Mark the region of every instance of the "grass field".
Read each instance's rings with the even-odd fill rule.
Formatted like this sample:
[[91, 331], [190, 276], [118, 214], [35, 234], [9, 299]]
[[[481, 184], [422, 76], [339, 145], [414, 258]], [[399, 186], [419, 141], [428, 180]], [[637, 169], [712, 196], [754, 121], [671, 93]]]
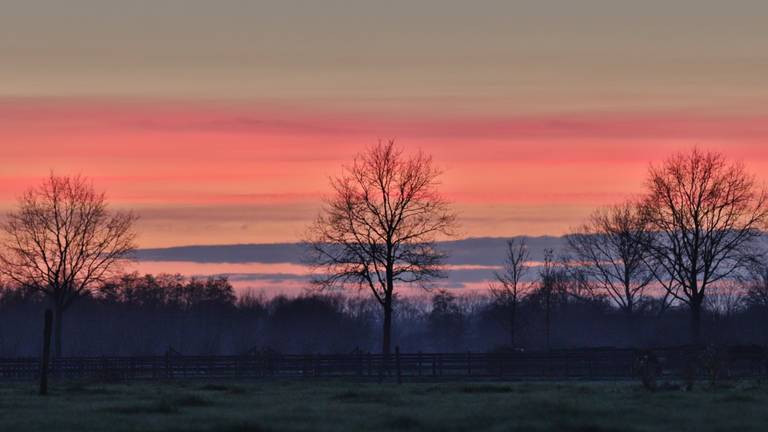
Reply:
[[0, 431], [266, 431], [277, 430], [336, 431], [420, 430], [429, 431], [509, 430], [532, 431], [768, 431], [768, 385], [754, 382], [732, 383], [713, 389], [702, 383], [695, 391], [668, 390], [649, 393], [634, 383], [460, 383], [385, 385], [338, 382], [302, 382], [230, 383], [173, 382], [150, 384], [54, 384], [51, 395], [44, 397], [37, 396], [32, 385], [0, 386]]

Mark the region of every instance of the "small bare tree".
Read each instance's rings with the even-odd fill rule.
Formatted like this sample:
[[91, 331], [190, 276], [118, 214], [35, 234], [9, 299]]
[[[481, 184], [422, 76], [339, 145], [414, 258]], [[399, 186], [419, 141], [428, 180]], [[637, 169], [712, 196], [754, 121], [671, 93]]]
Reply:
[[335, 194], [326, 201], [324, 208], [314, 224], [310, 227], [307, 241], [310, 261], [318, 271], [314, 280], [321, 288], [353, 285], [360, 289], [369, 289], [383, 309], [383, 327], [382, 352], [386, 357], [390, 352], [392, 314], [397, 282], [424, 284], [435, 278], [444, 277], [443, 259], [446, 255], [435, 247], [439, 235], [451, 236], [457, 218], [437, 190], [440, 171], [433, 166], [432, 158], [420, 152], [407, 158], [391, 139], [385, 143], [381, 142], [356, 158], [351, 166], [345, 167], [343, 175], [330, 181]]
[[701, 343], [701, 310], [709, 286], [732, 276], [753, 261], [754, 244], [768, 220], [768, 205], [765, 191], [758, 188], [754, 177], [746, 172], [742, 164], [728, 162], [722, 154], [695, 150], [674, 155], [661, 166], [651, 167], [648, 182], [648, 193], [642, 205], [643, 214], [653, 234], [652, 239], [648, 244], [650, 254], [649, 267], [670, 295], [690, 307], [690, 335], [692, 343]]
[[502, 272], [495, 272], [496, 281], [489, 283], [489, 290], [495, 301], [507, 311], [510, 341], [510, 346], [514, 348], [515, 340], [517, 313], [517, 308], [523, 296], [530, 286], [530, 284], [522, 281], [529, 269], [528, 263], [530, 255], [525, 239], [520, 239], [512, 239], [507, 242], [506, 254]]
[[62, 326], [64, 313], [76, 299], [108, 279], [119, 266], [118, 265], [134, 248], [135, 235], [131, 229], [136, 218], [132, 213], [112, 212], [108, 209], [104, 194], [96, 192], [90, 182], [79, 176], [69, 177], [52, 175], [40, 186], [28, 190], [20, 197], [17, 210], [9, 213], [2, 227], [3, 235], [0, 252], [0, 273], [17, 284], [42, 292], [50, 299], [54, 314], [55, 356], [62, 356]]
[[563, 306], [567, 300], [571, 281], [568, 270], [559, 262], [555, 258], [555, 252], [551, 249], [544, 249], [544, 259], [538, 271], [539, 280], [538, 286], [529, 296], [542, 307], [544, 314], [544, 332], [546, 348], [550, 350], [552, 346], [551, 341], [553, 312], [556, 307]]
[[744, 293], [743, 287], [739, 281], [735, 279], [723, 280], [716, 284], [711, 285], [709, 289], [710, 291], [706, 297], [704, 303], [704, 308], [713, 314], [716, 320], [728, 320], [734, 316], [745, 306], [746, 300]]
[[636, 308], [646, 288], [654, 279], [653, 273], [647, 267], [647, 247], [651, 234], [647, 229], [645, 221], [636, 204], [629, 202], [601, 209], [592, 214], [587, 222], [566, 237], [569, 248], [577, 261], [576, 265], [587, 277], [587, 286], [597, 294], [607, 296], [627, 315], [631, 315]]
[[765, 260], [765, 253], [755, 257], [752, 263], [748, 266], [747, 271], [740, 273], [737, 278], [744, 293], [744, 301], [746, 306], [764, 309], [768, 309], [768, 261]]

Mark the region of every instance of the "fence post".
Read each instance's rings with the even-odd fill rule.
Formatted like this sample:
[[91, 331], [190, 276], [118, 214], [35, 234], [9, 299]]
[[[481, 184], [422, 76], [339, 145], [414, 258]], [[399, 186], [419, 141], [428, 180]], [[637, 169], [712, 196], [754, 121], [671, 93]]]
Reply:
[[165, 354], [165, 366], [166, 378], [169, 379], [173, 379], [173, 374], [171, 364], [171, 350], [169, 347], [169, 349]]
[[396, 346], [395, 349], [396, 360], [397, 380], [398, 384], [402, 384], [402, 375], [401, 366], [400, 351], [399, 346]]
[[373, 373], [372, 356], [370, 352], [368, 352], [367, 355], [368, 370], [368, 374], [369, 378]]
[[[108, 381], [110, 380], [109, 374], [110, 376], [109, 366], [106, 355], [102, 355], [100, 360], [101, 377], [99, 377], [103, 380]], [[82, 374], [81, 377], [82, 379]]]
[[389, 360], [390, 354], [389, 352], [386, 353], [382, 353], [381, 361], [379, 365], [378, 382], [380, 384], [384, 381], [385, 372], [388, 378], [391, 374], [390, 365], [389, 366], [390, 358]]
[[52, 325], [52, 313], [51, 309], [46, 309], [44, 316], [43, 350], [41, 361], [40, 376], [40, 386], [39, 391], [40, 395], [47, 395], [48, 387], [48, 376], [50, 356], [50, 348]]
[[363, 373], [363, 365], [362, 352], [358, 350], [357, 355], [357, 364], [358, 368], [357, 375], [362, 377]]
[[467, 354], [467, 368], [468, 376], [471, 376], [472, 374], [472, 364], [471, 351], [468, 351]]
[[422, 353], [420, 350], [418, 353], [418, 376], [421, 376], [422, 374]]

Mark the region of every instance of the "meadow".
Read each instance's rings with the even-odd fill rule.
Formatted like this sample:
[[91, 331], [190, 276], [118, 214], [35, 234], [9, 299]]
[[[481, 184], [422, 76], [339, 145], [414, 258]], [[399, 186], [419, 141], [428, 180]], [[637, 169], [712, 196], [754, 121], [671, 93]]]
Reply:
[[635, 382], [489, 383], [408, 383], [402, 385], [330, 381], [250, 382], [246, 383], [181, 381], [161, 383], [104, 384], [100, 383], [54, 383], [50, 396], [39, 397], [30, 383], [3, 385], [0, 389], [0, 431], [221, 431], [380, 431], [395, 430], [418, 431], [689, 431], [764, 431], [768, 422], [768, 384], [752, 381], [719, 384], [716, 388], [702, 383], [688, 393], [674, 386], [651, 394]]

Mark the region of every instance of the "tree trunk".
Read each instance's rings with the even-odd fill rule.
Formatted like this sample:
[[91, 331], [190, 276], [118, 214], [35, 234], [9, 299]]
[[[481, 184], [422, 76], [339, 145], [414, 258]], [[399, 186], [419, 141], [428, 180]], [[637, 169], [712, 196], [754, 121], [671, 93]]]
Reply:
[[48, 378], [50, 358], [50, 349], [51, 335], [53, 316], [51, 309], [46, 309], [44, 316], [43, 350], [41, 361], [39, 395], [48, 395]]
[[622, 308], [623, 314], [623, 324], [625, 343], [629, 346], [635, 346], [635, 340], [636, 336], [635, 331], [635, 318], [634, 314], [635, 306], [635, 299], [631, 292], [629, 279], [627, 275], [624, 280], [624, 293], [626, 300]]
[[63, 318], [64, 308], [59, 305], [54, 305], [54, 354], [56, 358], [60, 358], [62, 355], [62, 334]]
[[637, 335], [635, 322], [636, 324], [635, 316], [630, 306], [625, 309], [623, 317], [624, 323], [624, 329], [625, 343], [629, 346], [636, 346]]
[[383, 330], [382, 347], [382, 353], [387, 359], [390, 353], [391, 341], [392, 312], [392, 302], [391, 297], [388, 296], [383, 306], [384, 310]]
[[516, 302], [513, 302], [511, 306], [510, 317], [510, 347], [514, 349], [515, 343], [515, 338], [516, 310]]
[[546, 346], [547, 350], [551, 350], [550, 332], [551, 328], [551, 297], [550, 299], [551, 294], [548, 290], [545, 297], [545, 330]]
[[383, 305], [384, 313], [383, 327], [382, 348], [382, 363], [379, 369], [379, 377], [378, 379], [379, 383], [383, 382], [384, 376], [389, 373], [391, 337], [392, 307], [392, 302], [391, 295], [387, 294]]
[[383, 337], [382, 342], [382, 355], [383, 353], [385, 363], [388, 362], [390, 352], [391, 340], [392, 314], [392, 305], [394, 289], [394, 261], [392, 257], [392, 247], [388, 242], [387, 250], [386, 283], [386, 289], [383, 307], [384, 307]]
[[391, 338], [392, 316], [392, 301], [394, 289], [394, 262], [392, 256], [392, 247], [388, 238], [387, 249], [386, 282], [384, 301], [382, 305], [384, 310], [382, 346], [382, 366], [380, 370], [379, 382], [383, 381], [384, 372], [389, 373]]
[[690, 342], [695, 345], [699, 345], [702, 341], [701, 332], [701, 301], [693, 299], [690, 304], [691, 313], [690, 318]]

